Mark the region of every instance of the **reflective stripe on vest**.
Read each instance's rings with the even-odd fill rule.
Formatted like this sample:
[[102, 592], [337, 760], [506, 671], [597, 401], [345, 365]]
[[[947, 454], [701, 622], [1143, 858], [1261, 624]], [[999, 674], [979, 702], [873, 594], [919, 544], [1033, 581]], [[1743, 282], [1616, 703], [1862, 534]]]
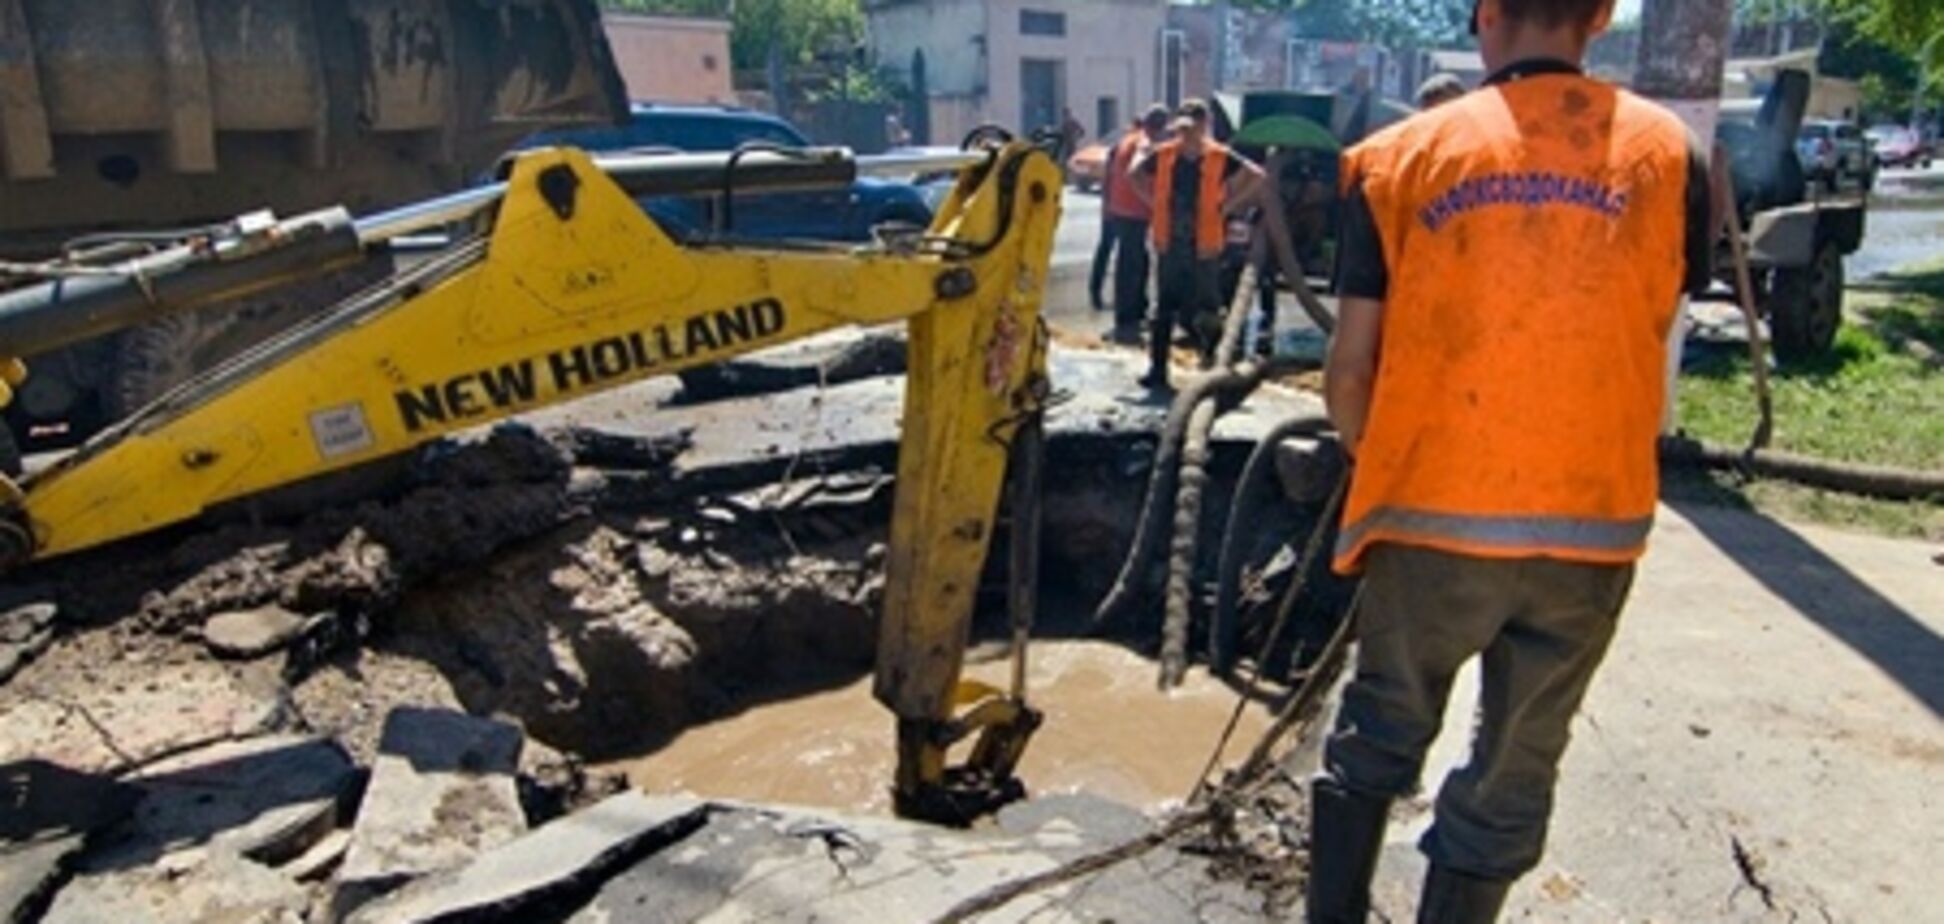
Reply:
[[1151, 218], [1151, 209], [1135, 192], [1132, 178], [1129, 173], [1144, 137], [1140, 129], [1136, 126], [1110, 151], [1105, 182], [1107, 214], [1114, 217], [1147, 220]]
[[1344, 526], [1337, 544], [1338, 556], [1355, 556], [1375, 541], [1392, 541], [1490, 557], [1496, 552], [1528, 553], [1545, 552], [1579, 558], [1611, 556], [1616, 561], [1630, 561], [1643, 549], [1653, 524], [1653, 516], [1618, 521], [1558, 516], [1467, 515], [1383, 506]]
[[[1225, 243], [1225, 230], [1221, 209], [1228, 151], [1223, 145], [1204, 140], [1200, 166], [1195, 225], [1195, 243], [1198, 256], [1207, 257], [1219, 255]], [[1166, 252], [1171, 241], [1172, 201], [1174, 170], [1180, 151], [1180, 141], [1171, 141], [1156, 147], [1153, 207], [1151, 230], [1157, 252]]]
[[1632, 562], [1643, 550], [1658, 498], [1657, 440], [1665, 397], [1665, 343], [1683, 278], [1689, 135], [1673, 114], [1617, 88], [1576, 75], [1546, 74], [1488, 87], [1391, 126], [1346, 153], [1345, 181], [1360, 186], [1379, 234], [1388, 280], [1382, 309], [1379, 359], [1335, 558], [1336, 570], [1353, 573], [1372, 544], [1394, 542], [1489, 558], [1539, 557], [1602, 563]]

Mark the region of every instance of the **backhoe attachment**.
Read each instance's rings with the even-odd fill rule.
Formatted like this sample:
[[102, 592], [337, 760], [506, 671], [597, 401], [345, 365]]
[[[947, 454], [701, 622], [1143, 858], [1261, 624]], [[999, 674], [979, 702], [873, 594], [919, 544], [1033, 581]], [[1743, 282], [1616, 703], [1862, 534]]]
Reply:
[[[1062, 180], [1053, 160], [1033, 144], [1008, 143], [946, 158], [960, 176], [929, 229], [866, 247], [677, 242], [645, 215], [635, 196], [704, 195], [848, 185], [861, 167], [940, 168], [921, 157], [871, 163], [835, 149], [593, 159], [575, 149], [539, 149], [516, 156], [503, 182], [351, 222], [330, 213], [280, 225], [258, 218], [254, 240], [190, 243], [116, 276], [112, 271], [8, 294], [0, 303], [0, 357], [28, 354], [31, 337], [63, 338], [216, 302], [276, 281], [247, 269], [295, 275], [311, 262], [337, 265], [394, 237], [467, 221], [480, 233], [207, 372], [103, 432], [70, 456], [0, 487], [0, 562], [9, 567], [70, 553], [192, 519], [213, 508], [378, 461], [487, 422], [846, 326], [908, 321], [910, 358], [875, 693], [898, 717], [897, 807], [905, 813], [958, 823], [1020, 791], [1012, 772], [1039, 716], [1024, 703], [1023, 689], [974, 691], [959, 684], [977, 584], [999, 517], [1008, 469], [1032, 481], [1031, 497], [1016, 488], [1010, 506], [1017, 544], [1022, 523], [1036, 526], [1039, 425], [1048, 388], [1042, 307]], [[949, 748], [976, 735], [966, 763], [950, 766]], [[92, 310], [88, 319], [63, 315], [79, 300]]]

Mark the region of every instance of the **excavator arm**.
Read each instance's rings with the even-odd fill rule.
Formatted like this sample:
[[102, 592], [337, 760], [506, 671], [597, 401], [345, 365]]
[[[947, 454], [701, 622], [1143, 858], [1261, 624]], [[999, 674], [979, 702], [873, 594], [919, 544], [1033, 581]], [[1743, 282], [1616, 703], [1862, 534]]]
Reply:
[[[598, 162], [571, 148], [526, 152], [513, 161], [486, 233], [247, 352], [107, 430], [76, 453], [5, 488], [0, 551], [14, 563], [62, 555], [194, 518], [210, 508], [378, 460], [479, 424], [842, 327], [907, 320], [910, 358], [875, 693], [898, 717], [897, 805], [907, 813], [953, 822], [988, 807], [1008, 791], [1020, 748], [1038, 720], [1018, 693], [961, 689], [959, 682], [976, 587], [995, 526], [1014, 444], [1036, 448], [1046, 376], [1041, 306], [1059, 208], [1060, 176], [1051, 159], [1034, 146], [1010, 142], [967, 166], [927, 233], [868, 247], [759, 247], [678, 243], [645, 215], [630, 193], [681, 191], [685, 176], [734, 177], [735, 156], [698, 172], [692, 160]], [[977, 733], [969, 766], [947, 767], [946, 750]], [[788, 186], [791, 159], [771, 157], [773, 186]], [[163, 280], [141, 280], [148, 295], [172, 291]], [[378, 226], [411, 221], [410, 210]], [[0, 353], [27, 352], [1, 340]]]

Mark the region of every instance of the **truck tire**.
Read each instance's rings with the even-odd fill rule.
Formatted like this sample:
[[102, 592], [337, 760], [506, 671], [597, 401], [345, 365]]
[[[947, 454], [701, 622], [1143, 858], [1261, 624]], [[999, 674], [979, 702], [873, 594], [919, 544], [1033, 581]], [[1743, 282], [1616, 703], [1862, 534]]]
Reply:
[[1842, 256], [1834, 242], [1822, 242], [1807, 267], [1779, 268], [1774, 271], [1766, 306], [1776, 355], [1784, 362], [1798, 362], [1818, 357], [1830, 349], [1841, 321], [1841, 308], [1844, 283]]
[[120, 420], [161, 397], [177, 385], [350, 296], [392, 273], [392, 260], [376, 256], [359, 265], [223, 308], [171, 314], [116, 334], [109, 373], [101, 387], [100, 402], [107, 421]]

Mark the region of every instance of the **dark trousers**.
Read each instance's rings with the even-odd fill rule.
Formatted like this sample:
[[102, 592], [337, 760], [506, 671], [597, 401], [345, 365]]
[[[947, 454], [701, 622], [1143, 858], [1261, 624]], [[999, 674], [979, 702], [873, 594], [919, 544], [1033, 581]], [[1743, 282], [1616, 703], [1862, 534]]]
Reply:
[[1419, 846], [1434, 864], [1481, 878], [1511, 881], [1537, 864], [1543, 849], [1559, 761], [1569, 741], [1569, 725], [1607, 648], [1633, 579], [1633, 566], [1592, 565], [1544, 559], [1488, 560], [1386, 543], [1369, 550], [1356, 631], [1359, 645], [1356, 674], [1347, 688], [1325, 755], [1325, 773], [1347, 788], [1382, 797], [1402, 797], [1416, 789], [1427, 749], [1438, 734], [1455, 672], [1471, 656], [1483, 653], [1480, 707], [1469, 761], [1445, 780], [1436, 799], [1434, 823]]
[[1155, 310], [1149, 328], [1150, 374], [1165, 376], [1168, 365], [1168, 353], [1173, 330], [1178, 325], [1193, 338], [1204, 336], [1197, 326], [1205, 318], [1218, 318], [1220, 297], [1220, 267], [1218, 257], [1202, 258], [1190, 247], [1172, 247], [1160, 256]]
[[1149, 221], [1140, 218], [1108, 217], [1104, 237], [1114, 241], [1117, 252], [1113, 276], [1113, 303], [1116, 329], [1129, 332], [1137, 331], [1148, 310], [1148, 285], [1150, 270], [1149, 242]]

